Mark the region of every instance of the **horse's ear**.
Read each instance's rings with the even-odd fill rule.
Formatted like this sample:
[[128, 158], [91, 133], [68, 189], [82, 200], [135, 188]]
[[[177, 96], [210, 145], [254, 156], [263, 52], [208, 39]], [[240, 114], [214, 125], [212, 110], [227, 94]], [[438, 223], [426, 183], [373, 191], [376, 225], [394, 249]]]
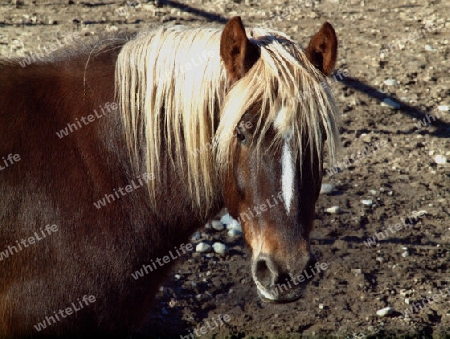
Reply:
[[243, 77], [246, 72], [252, 67], [259, 57], [259, 50], [257, 46], [250, 42], [246, 35], [245, 29], [239, 16], [235, 16], [229, 20], [224, 29], [221, 36], [220, 47], [220, 54], [231, 82], [234, 82]]
[[336, 62], [337, 54], [337, 39], [334, 28], [332, 26], [329, 22], [325, 22], [322, 26], [318, 33], [315, 34], [310, 41], [308, 46], [305, 52], [307, 57], [313, 65], [314, 65], [323, 73], [327, 76], [329, 76], [333, 70]]

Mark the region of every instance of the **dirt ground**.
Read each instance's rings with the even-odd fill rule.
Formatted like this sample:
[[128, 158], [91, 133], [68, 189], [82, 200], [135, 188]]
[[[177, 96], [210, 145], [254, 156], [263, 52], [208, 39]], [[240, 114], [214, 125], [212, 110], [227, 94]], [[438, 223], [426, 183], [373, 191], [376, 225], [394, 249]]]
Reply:
[[[134, 31], [168, 22], [190, 25], [222, 25], [230, 16], [241, 15], [245, 24], [268, 26], [284, 31], [305, 46], [324, 21], [329, 20], [335, 28], [340, 42], [337, 72], [330, 80], [342, 114], [341, 138], [344, 148], [339, 172], [327, 168], [323, 181], [335, 187], [331, 193], [321, 195], [316, 210], [316, 223], [311, 238], [314, 254], [329, 267], [310, 284], [304, 297], [295, 303], [276, 305], [260, 302], [250, 274], [250, 253], [240, 236], [229, 237], [226, 230], [204, 229], [194, 237], [193, 243], [221, 241], [229, 247], [228, 254], [190, 253], [176, 266], [161, 290], [146, 325], [136, 334], [135, 338], [197, 338], [197, 334], [203, 338], [286, 338], [335, 336], [340, 338], [389, 337], [450, 337], [450, 208], [448, 203], [450, 182], [450, 2], [446, 0], [388, 1], [348, 0], [290, 1], [268, 0], [163, 1], [75, 0], [0, 0], [0, 53], [2, 57], [27, 55], [40, 51], [74, 32], [80, 32], [83, 39], [90, 35], [119, 31]], [[376, 311], [392, 306], [390, 315], [379, 316]], [[367, 239], [383, 231], [374, 244], [368, 244]], [[366, 151], [363, 157], [351, 162], [348, 157]], [[199, 329], [208, 322], [210, 326], [205, 335]], [[401, 219], [413, 220], [412, 225], [402, 226]], [[403, 315], [412, 306], [413, 314]]]

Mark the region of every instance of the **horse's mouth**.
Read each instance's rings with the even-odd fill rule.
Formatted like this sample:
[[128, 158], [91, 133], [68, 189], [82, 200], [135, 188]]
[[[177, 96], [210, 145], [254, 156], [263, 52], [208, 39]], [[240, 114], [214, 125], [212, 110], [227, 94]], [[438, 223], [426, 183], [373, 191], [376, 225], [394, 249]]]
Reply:
[[257, 288], [258, 295], [263, 302], [279, 304], [295, 302], [301, 298], [305, 289], [305, 287], [291, 291], [288, 293], [280, 295], [277, 293], [270, 293], [265, 290], [261, 290]]
[[268, 299], [263, 296], [260, 293], [259, 295], [260, 299], [264, 302], [268, 303], [277, 304], [285, 304], [294, 302], [298, 300], [302, 297], [302, 293], [298, 296], [290, 298], [272, 299]]

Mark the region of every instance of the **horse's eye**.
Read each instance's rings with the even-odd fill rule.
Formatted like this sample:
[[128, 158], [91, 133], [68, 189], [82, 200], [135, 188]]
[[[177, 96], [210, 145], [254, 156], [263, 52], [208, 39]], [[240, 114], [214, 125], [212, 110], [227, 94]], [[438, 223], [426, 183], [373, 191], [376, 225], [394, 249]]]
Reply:
[[242, 143], [245, 142], [246, 138], [244, 134], [245, 133], [242, 133], [240, 129], [238, 128], [240, 127], [236, 127], [236, 136], [238, 140], [238, 141]]

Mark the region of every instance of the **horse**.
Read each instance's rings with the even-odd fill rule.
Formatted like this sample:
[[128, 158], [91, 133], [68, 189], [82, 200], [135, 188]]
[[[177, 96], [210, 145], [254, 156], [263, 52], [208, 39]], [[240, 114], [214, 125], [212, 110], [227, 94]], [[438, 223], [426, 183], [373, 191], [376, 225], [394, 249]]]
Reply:
[[[315, 207], [321, 184], [325, 152], [334, 160], [339, 147], [338, 110], [329, 87], [324, 86], [335, 65], [337, 54], [337, 39], [333, 26], [326, 21], [304, 49], [284, 33], [259, 27], [245, 28], [240, 17], [233, 17], [222, 27], [193, 28], [169, 25], [130, 36], [113, 37], [90, 44], [75, 43], [27, 65], [22, 58], [0, 60], [0, 226], [0, 338], [53, 337], [130, 334], [143, 323], [158, 289], [178, 257], [192, 248], [188, 238], [226, 205], [232, 217], [241, 216], [244, 237], [252, 252], [250, 270], [260, 298], [268, 302], [292, 302], [301, 298], [309, 279], [284, 290], [275, 292], [275, 286], [315, 267], [316, 260], [311, 251], [309, 236], [314, 223]], [[146, 271], [137, 279], [136, 272], [143, 267]], [[281, 203], [269, 204], [272, 197]]]

